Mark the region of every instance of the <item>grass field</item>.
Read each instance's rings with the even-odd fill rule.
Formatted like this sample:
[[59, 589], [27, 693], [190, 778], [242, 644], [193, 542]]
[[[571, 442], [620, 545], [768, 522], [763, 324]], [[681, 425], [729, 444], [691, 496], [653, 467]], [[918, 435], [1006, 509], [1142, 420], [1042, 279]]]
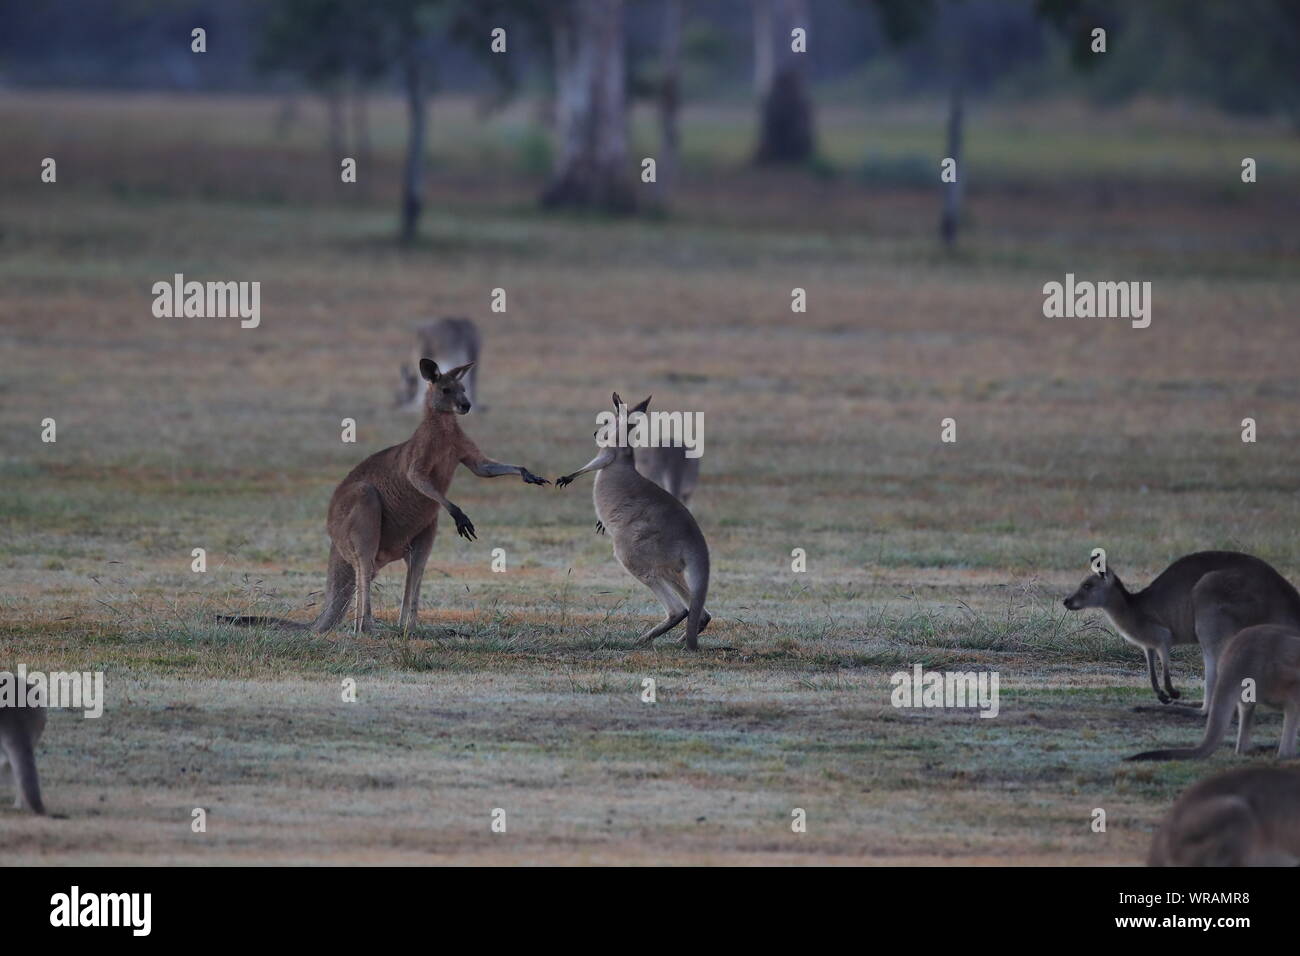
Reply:
[[[277, 137], [275, 99], [0, 95], [0, 254], [0, 668], [104, 670], [109, 702], [99, 721], [53, 713], [39, 758], [53, 820], [0, 810], [0, 863], [412, 862], [798, 862], [1111, 864], [1140, 862], [1154, 824], [1182, 787], [1233, 758], [1174, 765], [1124, 765], [1128, 752], [1200, 739], [1201, 721], [1176, 707], [1154, 713], [1141, 656], [1096, 621], [1060, 608], [1097, 546], [1130, 584], [1141, 585], [1181, 552], [1218, 547], [1251, 551], [1300, 576], [1297, 291], [1300, 141], [1285, 130], [1143, 105], [1097, 116], [1066, 105], [974, 110], [970, 132], [969, 231], [955, 256], [935, 248], [938, 191], [908, 172], [941, 156], [937, 108], [825, 109], [819, 173], [759, 173], [743, 164], [753, 119], [741, 106], [687, 110], [687, 176], [668, 219], [545, 217], [534, 209], [545, 145], [524, 108], [481, 122], [468, 102], [435, 100], [428, 216], [418, 248], [394, 246], [400, 107], [377, 103], [374, 171], [361, 188], [340, 186], [314, 106]], [[440, 533], [424, 583], [422, 628], [409, 640], [395, 631], [401, 566], [379, 576], [377, 633], [363, 638], [235, 630], [211, 624], [215, 611], [309, 616], [324, 576], [324, 510], [332, 488], [361, 457], [408, 436], [415, 420], [388, 407], [419, 318], [470, 314], [486, 335], [481, 390], [490, 410], [464, 422], [484, 452], [554, 478], [591, 458], [594, 418], [612, 392], [705, 413], [705, 456], [694, 509], [712, 549], [711, 624], [694, 656], [668, 640], [641, 651], [632, 642], [661, 612], [594, 533], [589, 478], [564, 491], [460, 474], [451, 493], [480, 529], [477, 544]], [[1082, 278], [1153, 281], [1153, 324], [1043, 318], [1041, 286], [1070, 272]], [[998, 671], [1001, 714], [893, 709], [889, 676], [918, 662], [929, 668]], [[188, 278], [261, 281], [262, 326], [243, 331], [235, 319], [155, 319], [150, 286], [179, 272]], [[1175, 682], [1199, 700], [1200, 654], [1175, 654]], [[1243, 155], [1260, 159], [1260, 182], [1239, 183]], [[58, 184], [38, 182], [44, 156], [58, 159]], [[1258, 741], [1275, 741], [1280, 718], [1264, 713]], [[207, 834], [189, 831], [193, 807], [210, 810]], [[808, 314], [790, 314], [794, 286], [808, 290]], [[492, 288], [507, 289], [508, 312], [487, 310]], [[1258, 443], [1240, 442], [1242, 418], [1258, 421]], [[808, 572], [791, 573], [791, 549], [806, 549]], [[794, 807], [807, 809], [807, 833], [790, 832]], [[658, 704], [640, 702], [643, 679], [657, 681]], [[957, 443], [939, 442], [945, 417], [957, 420]], [[506, 809], [507, 833], [490, 832], [492, 809]], [[358, 422], [356, 445], [339, 441], [346, 417]], [[1095, 807], [1107, 809], [1107, 833], [1089, 829]], [[190, 571], [195, 547], [207, 549], [207, 573]], [[40, 441], [44, 418], [57, 420], [57, 443]], [[357, 681], [358, 703], [341, 702], [344, 679]], [[498, 546], [509, 570], [489, 570]]]

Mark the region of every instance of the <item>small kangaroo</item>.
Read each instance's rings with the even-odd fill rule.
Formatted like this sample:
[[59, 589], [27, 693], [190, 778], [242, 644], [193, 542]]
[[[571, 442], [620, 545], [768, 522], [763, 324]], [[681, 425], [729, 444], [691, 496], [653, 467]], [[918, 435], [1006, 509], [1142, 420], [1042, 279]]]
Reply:
[[310, 629], [319, 633], [332, 629], [344, 618], [353, 596], [357, 594], [355, 622], [357, 634], [372, 627], [370, 587], [376, 572], [397, 559], [406, 562], [406, 579], [399, 624], [405, 632], [415, 623], [418, 613], [420, 583], [435, 536], [439, 507], [445, 509], [455, 522], [458, 534], [470, 541], [476, 538], [474, 526], [462, 510], [445, 497], [458, 464], [463, 464], [481, 478], [517, 474], [528, 484], [545, 485], [550, 482], [517, 465], [500, 463], [483, 455], [461, 428], [456, 418], [472, 408], [461, 381], [470, 368], [467, 364], [442, 373], [435, 361], [425, 358], [418, 365], [427, 385], [423, 420], [409, 440], [371, 455], [351, 471], [334, 491], [328, 508], [327, 528], [331, 541], [324, 608], [310, 626], [278, 618], [255, 616], [221, 617], [238, 625], [268, 625]]
[[[46, 706], [0, 706], [0, 778], [14, 777], [16, 785], [15, 807], [28, 809], [37, 814], [45, 814], [35, 758], [35, 748], [41, 737], [47, 721]], [[29, 689], [29, 701], [32, 693]]]
[[689, 505], [690, 498], [698, 485], [700, 469], [700, 457], [686, 457], [686, 448], [679, 446], [655, 446], [634, 448], [634, 461], [638, 472], [674, 496], [684, 505]]
[[[556, 487], [566, 487], [582, 474], [597, 471], [593, 487], [593, 499], [598, 520], [612, 536], [614, 555], [626, 570], [655, 594], [667, 612], [664, 620], [641, 636], [640, 644], [645, 645], [686, 619], [685, 645], [690, 650], [698, 649], [697, 637], [712, 619], [704, 607], [708, 587], [710, 565], [707, 543], [691, 512], [675, 497], [637, 471], [632, 446], [603, 447], [594, 459], [577, 471], [556, 480]], [[645, 413], [650, 401], [648, 397], [627, 414]], [[612, 395], [616, 412], [624, 405], [617, 393]]]
[[[1144, 650], [1152, 687], [1162, 704], [1181, 697], [1171, 684], [1169, 653], [1172, 645], [1200, 642], [1205, 670], [1205, 693], [1201, 714], [1210, 713], [1218, 661], [1229, 640], [1239, 631], [1252, 625], [1272, 623], [1300, 627], [1300, 593], [1268, 563], [1249, 554], [1208, 550], [1178, 558], [1145, 589], [1131, 594], [1111, 569], [1088, 577], [1063, 604], [1068, 609], [1101, 608], [1124, 639]], [[1163, 691], [1157, 681], [1155, 657], [1158, 653], [1165, 678]]]
[[[1150, 751], [1131, 756], [1129, 760], [1161, 760], [1200, 759], [1210, 756], [1224, 738], [1234, 709], [1238, 715], [1237, 756], [1249, 753], [1252, 722], [1256, 703], [1280, 708], [1285, 712], [1278, 752], [1279, 760], [1296, 756], [1297, 731], [1300, 726], [1300, 629], [1270, 625], [1261, 625], [1243, 629], [1227, 645], [1220, 660], [1212, 707], [1201, 744], [1194, 748]], [[1243, 682], [1248, 679], [1254, 681], [1254, 701], [1243, 701]]]
[[[470, 403], [482, 412], [486, 407], [478, 399], [477, 385], [478, 365], [480, 361], [481, 341], [478, 329], [471, 319], [459, 317], [446, 317], [421, 325], [415, 330], [418, 338], [411, 360], [417, 367], [422, 358], [431, 358], [445, 368], [468, 366], [472, 368], [465, 381], [465, 393]], [[411, 411], [421, 409], [421, 377], [411, 370], [411, 366], [404, 364], [399, 369], [400, 383], [396, 396], [396, 407]]]
[[1183, 793], [1168, 812], [1152, 842], [1147, 866], [1294, 866], [1300, 863], [1300, 768], [1260, 767], [1230, 770], [1198, 782]]

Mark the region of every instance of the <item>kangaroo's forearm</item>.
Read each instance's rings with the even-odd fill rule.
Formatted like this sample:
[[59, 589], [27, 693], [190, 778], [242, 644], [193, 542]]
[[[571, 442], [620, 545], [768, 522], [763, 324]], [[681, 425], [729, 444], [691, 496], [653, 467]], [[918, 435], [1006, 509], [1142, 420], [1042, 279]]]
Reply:
[[426, 476], [414, 471], [408, 471], [406, 477], [415, 488], [423, 494], [439, 504], [450, 513], [460, 510], [440, 492], [430, 479]]
[[527, 471], [523, 467], [499, 462], [489, 459], [483, 459], [475, 462], [466, 462], [467, 467], [478, 477], [492, 478], [507, 475], [523, 475]]

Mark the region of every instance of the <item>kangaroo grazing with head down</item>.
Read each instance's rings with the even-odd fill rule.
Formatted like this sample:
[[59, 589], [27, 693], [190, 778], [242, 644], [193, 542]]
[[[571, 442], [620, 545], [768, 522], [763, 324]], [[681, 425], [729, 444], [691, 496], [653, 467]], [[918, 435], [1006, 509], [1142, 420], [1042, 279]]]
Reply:
[[[1178, 558], [1146, 588], [1135, 593], [1128, 591], [1111, 569], [1089, 576], [1063, 604], [1070, 610], [1100, 607], [1123, 638], [1144, 650], [1152, 687], [1162, 704], [1181, 697], [1171, 684], [1169, 657], [1171, 645], [1200, 642], [1205, 670], [1205, 693], [1201, 714], [1210, 713], [1218, 663], [1226, 645], [1241, 629], [1258, 624], [1276, 624], [1300, 627], [1300, 593], [1268, 563], [1250, 555], [1235, 552], [1205, 551]], [[1158, 684], [1155, 663], [1158, 654], [1164, 673], [1164, 690]]]
[[[598, 521], [609, 531], [617, 560], [633, 576], [653, 592], [667, 612], [663, 621], [643, 634], [639, 643], [648, 644], [686, 619], [685, 645], [692, 650], [698, 649], [697, 637], [711, 619], [704, 606], [709, 580], [709, 551], [703, 535], [691, 512], [671, 494], [638, 472], [631, 445], [603, 447], [594, 459], [574, 473], [556, 479], [557, 488], [566, 486], [581, 475], [595, 470], [593, 498]], [[649, 403], [648, 397], [628, 414], [645, 413]], [[612, 397], [616, 412], [624, 405], [616, 392]]]
[[[470, 403], [481, 411], [485, 408], [478, 399], [477, 380], [481, 343], [479, 332], [472, 319], [457, 317], [447, 317], [421, 325], [416, 330], [417, 342], [411, 358], [416, 367], [423, 358], [431, 358], [443, 368], [470, 366], [470, 371], [464, 381], [466, 395]], [[399, 369], [400, 383], [396, 398], [397, 406], [411, 411], [421, 409], [421, 377], [404, 363]]]
[[[1249, 753], [1252, 723], [1257, 702], [1282, 709], [1284, 717], [1277, 755], [1281, 760], [1296, 756], [1297, 732], [1300, 727], [1300, 629], [1270, 625], [1261, 625], [1244, 629], [1229, 642], [1220, 660], [1212, 707], [1201, 744], [1194, 748], [1150, 751], [1131, 756], [1129, 760], [1163, 760], [1198, 759], [1210, 756], [1223, 740], [1235, 709], [1238, 716], [1237, 756]], [[1253, 699], [1245, 700], [1243, 691], [1247, 680], [1253, 681]]]
[[439, 508], [445, 509], [455, 522], [458, 534], [470, 541], [476, 538], [475, 528], [464, 512], [446, 497], [457, 465], [463, 464], [481, 478], [517, 474], [528, 484], [545, 485], [550, 482], [517, 465], [500, 463], [483, 455], [461, 428], [456, 418], [471, 409], [461, 381], [470, 367], [464, 365], [442, 373], [434, 360], [420, 359], [420, 373], [427, 382], [424, 417], [410, 440], [368, 456], [336, 487], [328, 507], [327, 528], [331, 541], [324, 608], [310, 626], [277, 618], [246, 616], [222, 618], [238, 625], [270, 625], [328, 631], [341, 621], [356, 593], [356, 632], [368, 631], [372, 625], [370, 587], [376, 572], [397, 559], [406, 562], [406, 578], [399, 625], [404, 631], [414, 624], [418, 613], [420, 584], [435, 535]]
[[1165, 817], [1151, 845], [1148, 858], [1148, 866], [1294, 866], [1300, 863], [1300, 768], [1259, 767], [1230, 770], [1198, 782], [1182, 794]]
[[[35, 748], [46, 726], [47, 712], [44, 705], [36, 706], [0, 706], [0, 777], [14, 777], [16, 793], [15, 807], [28, 809], [37, 814], [45, 814], [35, 759]], [[32, 691], [28, 690], [27, 700], [32, 700]]]

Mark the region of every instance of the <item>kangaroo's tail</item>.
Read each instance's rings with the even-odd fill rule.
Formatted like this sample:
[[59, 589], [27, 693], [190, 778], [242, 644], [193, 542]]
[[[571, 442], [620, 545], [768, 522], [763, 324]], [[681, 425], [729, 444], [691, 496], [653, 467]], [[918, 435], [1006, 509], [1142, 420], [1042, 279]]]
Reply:
[[1125, 758], [1130, 761], [1156, 761], [1194, 759], [1202, 759], [1211, 755], [1221, 742], [1227, 732], [1236, 703], [1236, 698], [1230, 688], [1240, 686], [1240, 682], [1229, 677], [1231, 667], [1221, 668], [1215, 687], [1212, 705], [1202, 742], [1195, 748], [1158, 750], [1144, 752]]
[[346, 615], [355, 593], [355, 570], [332, 545], [330, 552], [324, 606], [313, 622], [306, 624], [276, 617], [245, 615], [218, 615], [218, 619], [239, 626], [264, 626], [290, 630], [311, 630], [317, 633], [324, 633], [336, 627]]
[[685, 638], [686, 647], [691, 650], [698, 650], [698, 636], [708, 588], [710, 568], [707, 551], [702, 551], [697, 559], [688, 562], [685, 571], [685, 577], [690, 593], [687, 627]]
[[45, 814], [45, 809], [42, 799], [32, 740], [21, 725], [3, 739], [3, 743], [14, 772], [19, 795], [19, 803], [38, 814]]

